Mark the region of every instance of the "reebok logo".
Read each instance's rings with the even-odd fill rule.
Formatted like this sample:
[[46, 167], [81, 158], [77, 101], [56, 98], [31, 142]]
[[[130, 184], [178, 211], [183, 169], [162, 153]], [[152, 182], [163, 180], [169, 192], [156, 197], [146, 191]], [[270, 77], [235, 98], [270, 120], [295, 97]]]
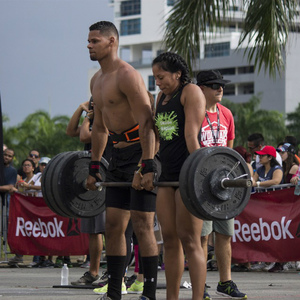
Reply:
[[286, 217], [282, 217], [280, 222], [274, 220], [271, 224], [264, 222], [262, 218], [259, 218], [259, 222], [255, 223], [247, 224], [248, 223], [241, 224], [239, 220], [234, 220], [235, 227], [235, 231], [232, 240], [234, 242], [238, 241], [241, 242], [249, 242], [252, 240], [257, 242], [260, 241], [268, 241], [271, 239], [277, 240], [284, 239], [282, 240], [289, 239], [294, 239], [294, 237], [289, 230], [289, 227], [292, 221], [293, 220], [286, 220]]
[[37, 219], [39, 220], [35, 222], [29, 221], [30, 220], [26, 221], [22, 217], [18, 217], [17, 219], [16, 234], [14, 235], [18, 236], [23, 235], [21, 236], [28, 237], [32, 236], [35, 237], [40, 237], [45, 238], [50, 237], [54, 238], [55, 237], [65, 237], [65, 235], [63, 231], [62, 230], [63, 221], [58, 222], [57, 218], [53, 218], [53, 222], [50, 221], [46, 223], [42, 222], [40, 218]]

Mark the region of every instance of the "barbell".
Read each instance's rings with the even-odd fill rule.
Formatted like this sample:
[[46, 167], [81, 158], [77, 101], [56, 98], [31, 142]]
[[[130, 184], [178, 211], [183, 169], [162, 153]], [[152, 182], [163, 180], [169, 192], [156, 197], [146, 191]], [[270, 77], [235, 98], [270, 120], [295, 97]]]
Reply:
[[[186, 160], [183, 165], [180, 173], [179, 182], [154, 182], [154, 186], [161, 187], [179, 187], [180, 192], [183, 202], [188, 210], [195, 216], [201, 219], [208, 220], [223, 220], [230, 219], [240, 214], [247, 204], [250, 197], [252, 184], [251, 177], [248, 167], [242, 156], [230, 148], [224, 147], [212, 147], [208, 148], [202, 148], [192, 153]], [[44, 171], [41, 184], [43, 196], [50, 209], [59, 215], [71, 218], [86, 218], [95, 216], [104, 211], [105, 207], [105, 187], [131, 188], [131, 182], [105, 182], [105, 173], [109, 163], [102, 157], [100, 171], [103, 182], [97, 183], [101, 188], [95, 191], [85, 189], [85, 181], [88, 176], [91, 156], [90, 152], [86, 151], [76, 151], [74, 152], [64, 152], [57, 155], [50, 161]]]

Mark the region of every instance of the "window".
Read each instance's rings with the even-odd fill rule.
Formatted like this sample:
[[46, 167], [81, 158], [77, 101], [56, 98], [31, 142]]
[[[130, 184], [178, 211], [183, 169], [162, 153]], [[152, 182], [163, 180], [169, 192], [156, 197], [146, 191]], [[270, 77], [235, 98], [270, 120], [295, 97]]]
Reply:
[[151, 76], [148, 76], [148, 90], [151, 91], [155, 91], [156, 87], [155, 83], [155, 79], [153, 75], [149, 75]]
[[219, 69], [220, 73], [224, 76], [225, 75], [235, 75], [235, 68], [225, 68], [223, 69]]
[[121, 21], [120, 31], [120, 35], [123, 36], [127, 35], [140, 34], [141, 32], [141, 20], [139, 17], [138, 19], [134, 19], [126, 20]]
[[222, 42], [224, 43], [206, 44], [205, 47], [205, 58], [217, 57], [224, 56], [229, 56], [230, 54], [230, 42]]
[[243, 74], [254, 73], [254, 67], [252, 66], [248, 66], [244, 67], [239, 67], [238, 70], [238, 74]]
[[254, 92], [254, 83], [247, 83], [249, 84], [245, 84], [243, 87], [243, 94], [253, 94]]
[[139, 0], [129, 0], [131, 1], [127, 1], [121, 2], [121, 16], [127, 16], [141, 14], [141, 1]]
[[231, 95], [235, 95], [235, 85], [233, 84], [227, 84], [225, 87], [224, 92], [223, 90], [223, 94], [224, 96], [228, 95], [227, 96]]

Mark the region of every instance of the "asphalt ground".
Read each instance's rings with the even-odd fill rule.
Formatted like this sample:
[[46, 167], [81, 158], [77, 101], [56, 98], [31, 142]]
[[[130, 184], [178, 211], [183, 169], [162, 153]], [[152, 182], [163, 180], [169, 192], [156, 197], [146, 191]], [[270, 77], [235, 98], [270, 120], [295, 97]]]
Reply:
[[[70, 299], [74, 300], [85, 299], [90, 299], [99, 300], [101, 296], [93, 293], [93, 288], [72, 288], [60, 287], [60, 279], [61, 269], [57, 268], [27, 268], [26, 263], [19, 268], [13, 268], [4, 263], [0, 263], [0, 299], [14, 299], [31, 300], [40, 299], [47, 300]], [[248, 295], [248, 299], [284, 299], [291, 300], [300, 299], [300, 273], [294, 270], [292, 271], [286, 271], [279, 273], [257, 272], [232, 272], [232, 278], [240, 290]], [[219, 295], [216, 295], [215, 291], [218, 280], [218, 271], [207, 271], [207, 284], [211, 287], [207, 290], [213, 299], [227, 299]], [[69, 282], [79, 279], [87, 269], [80, 268], [78, 264], [74, 264], [74, 267], [69, 269]], [[192, 293], [190, 289], [180, 288], [180, 299], [191, 299]], [[158, 283], [161, 287], [165, 286], [165, 274], [161, 269], [158, 273]], [[156, 294], [158, 300], [166, 299], [165, 295], [166, 291], [164, 288], [158, 288]], [[124, 295], [121, 299], [128, 300], [139, 299], [136, 295], [130, 295]], [[185, 271], [182, 278], [182, 283], [185, 281], [190, 282], [188, 271]], [[133, 268], [128, 271], [128, 276], [133, 275]], [[101, 268], [100, 273], [106, 270]]]

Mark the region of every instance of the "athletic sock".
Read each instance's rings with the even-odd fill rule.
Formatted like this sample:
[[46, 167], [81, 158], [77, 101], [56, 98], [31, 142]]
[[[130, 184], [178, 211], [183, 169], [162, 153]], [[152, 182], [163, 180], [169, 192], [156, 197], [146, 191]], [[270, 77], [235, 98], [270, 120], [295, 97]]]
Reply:
[[158, 257], [159, 256], [154, 256], [150, 257], [141, 257], [142, 262], [142, 266], [144, 274], [144, 284], [143, 295], [147, 297], [151, 300], [155, 300], [156, 298], [155, 293], [156, 295], [157, 277]]
[[124, 274], [124, 267], [126, 259], [126, 256], [106, 256], [107, 260], [108, 283], [108, 285], [107, 296], [115, 300], [120, 300], [121, 298], [122, 279]]

